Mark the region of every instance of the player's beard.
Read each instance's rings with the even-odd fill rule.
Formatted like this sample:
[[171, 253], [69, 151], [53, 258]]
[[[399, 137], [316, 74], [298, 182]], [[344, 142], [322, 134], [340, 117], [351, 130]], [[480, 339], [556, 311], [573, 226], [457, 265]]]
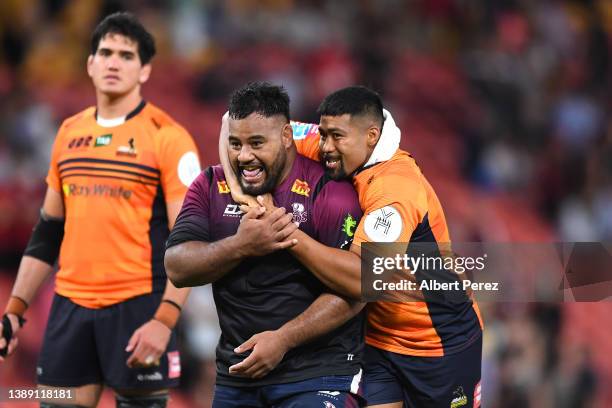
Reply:
[[348, 175], [345, 169], [343, 160], [341, 156], [332, 158], [339, 160], [338, 165], [336, 169], [329, 169], [325, 164], [326, 160], [329, 156], [326, 154], [320, 154], [320, 160], [325, 170], [326, 175], [334, 181], [346, 179]]
[[238, 167], [238, 172], [237, 176], [241, 186], [243, 193], [254, 196], [261, 195], [272, 192], [277, 185], [285, 167], [287, 159], [287, 151], [281, 146], [271, 166], [269, 167], [262, 163], [265, 172], [266, 178], [262, 184], [258, 186], [254, 186], [244, 182], [241, 174], [240, 173], [240, 167]]

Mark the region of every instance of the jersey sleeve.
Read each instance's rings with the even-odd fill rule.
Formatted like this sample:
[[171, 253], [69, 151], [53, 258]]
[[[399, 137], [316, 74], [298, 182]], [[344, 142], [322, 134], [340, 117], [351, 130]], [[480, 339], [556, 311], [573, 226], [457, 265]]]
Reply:
[[166, 244], [167, 248], [189, 241], [200, 241], [209, 242], [210, 238], [209, 222], [210, 184], [209, 179], [212, 169], [210, 168], [200, 174], [191, 184], [188, 189], [181, 209]]
[[170, 202], [182, 199], [185, 195], [188, 188], [201, 171], [200, 163], [197, 149], [193, 140], [187, 131], [177, 126], [165, 126], [160, 131], [158, 157], [161, 174], [161, 181], [166, 201]]
[[294, 121], [291, 121], [291, 125], [293, 130], [293, 138], [297, 147], [298, 153], [313, 160], [319, 161], [319, 143], [320, 137], [318, 129], [318, 125]]
[[408, 178], [395, 175], [374, 179], [365, 193], [370, 195], [361, 201], [365, 202], [364, 215], [356, 230], [354, 243], [359, 245], [363, 242], [409, 242], [414, 231], [425, 215], [427, 206], [427, 192], [417, 178]]
[[65, 125], [65, 121], [60, 127], [55, 138], [52, 149], [51, 154], [49, 169], [46, 178], [47, 185], [54, 190], [61, 193], [61, 182], [59, 172], [58, 163], [62, 144], [64, 139]]
[[317, 240], [327, 246], [348, 249], [352, 241], [356, 227], [361, 217], [362, 213], [356, 192], [350, 183], [345, 181], [330, 181], [324, 185], [317, 197], [314, 205], [313, 214], [315, 222], [315, 232]]

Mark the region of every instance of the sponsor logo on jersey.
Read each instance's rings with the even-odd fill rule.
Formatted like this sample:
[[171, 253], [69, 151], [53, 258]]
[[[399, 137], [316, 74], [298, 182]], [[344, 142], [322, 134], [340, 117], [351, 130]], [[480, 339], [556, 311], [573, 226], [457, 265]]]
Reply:
[[462, 386], [458, 386], [453, 393], [453, 398], [451, 401], [450, 408], [458, 408], [467, 405], [468, 399], [467, 401], [467, 397], [465, 394]]
[[297, 202], [292, 204], [292, 212], [293, 216], [292, 221], [295, 223], [303, 223], [307, 221], [307, 213], [303, 204], [301, 203], [297, 203]]
[[199, 159], [196, 153], [192, 151], [188, 151], [179, 160], [178, 164], [177, 169], [178, 176], [180, 180], [185, 186], [189, 187], [195, 178], [200, 174], [201, 170]]
[[307, 182], [303, 181], [299, 179], [296, 179], [293, 184], [291, 190], [294, 193], [308, 197], [309, 196], [310, 188]]
[[230, 193], [230, 189], [225, 180], [221, 181], [217, 181], [218, 191], [221, 194], [226, 194]]
[[89, 136], [84, 136], [72, 138], [69, 143], [68, 146], [69, 149], [76, 149], [89, 147], [93, 138], [91, 135], [87, 135]]
[[310, 134], [316, 134], [317, 129], [318, 129], [317, 125], [308, 123], [296, 122], [292, 121], [291, 124], [293, 131], [293, 140], [299, 140], [304, 139]]
[[343, 222], [342, 229], [342, 231], [351, 239], [354, 235], [354, 231], [357, 224], [357, 221], [353, 218], [351, 214], [347, 214]]
[[94, 147], [107, 146], [111, 144], [112, 138], [112, 134], [106, 134], [97, 137], [94, 144]]
[[104, 184], [82, 185], [74, 183], [66, 183], [61, 186], [65, 197], [76, 196], [82, 196], [86, 197], [91, 196], [118, 198], [130, 199], [132, 194], [132, 190], [126, 189], [122, 186], [113, 186]]
[[149, 374], [138, 374], [137, 376], [137, 380], [142, 382], [145, 381], [159, 381], [163, 380], [163, 376], [160, 372], [156, 372]]
[[117, 148], [116, 155], [121, 156], [123, 156], [136, 157], [138, 152], [135, 146], [135, 142], [134, 138], [130, 138], [128, 141], [128, 146], [120, 146]]
[[180, 355], [178, 351], [167, 352], [168, 364], [168, 378], [172, 379], [175, 378], [179, 378], [181, 373]]
[[324, 407], [327, 408], [336, 408], [334, 404], [329, 401], [324, 401], [323, 404]]
[[473, 408], [479, 408], [481, 405], [481, 381], [479, 381], [476, 386], [474, 392], [473, 404]]
[[394, 242], [400, 237], [403, 226], [402, 218], [398, 211], [392, 206], [386, 206], [369, 213], [366, 217], [364, 223], [364, 230], [372, 242]]
[[244, 214], [242, 210], [240, 210], [240, 206], [237, 204], [228, 204], [225, 209], [223, 215], [223, 216], [236, 217], [240, 217]]

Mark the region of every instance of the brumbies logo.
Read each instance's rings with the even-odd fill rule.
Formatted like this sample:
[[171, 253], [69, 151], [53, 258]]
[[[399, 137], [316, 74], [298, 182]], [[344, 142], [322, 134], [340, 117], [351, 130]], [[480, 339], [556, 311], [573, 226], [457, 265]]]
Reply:
[[134, 138], [130, 138], [128, 141], [128, 146], [120, 146], [117, 148], [116, 155], [123, 156], [128, 156], [133, 157], [137, 156], [137, 151], [135, 147], [135, 145]]
[[218, 191], [221, 194], [226, 194], [230, 193], [230, 189], [225, 180], [221, 180], [223, 181], [217, 181]]
[[299, 179], [296, 179], [291, 189], [291, 191], [297, 194], [302, 195], [307, 197], [309, 196], [310, 188], [307, 182], [303, 181]]

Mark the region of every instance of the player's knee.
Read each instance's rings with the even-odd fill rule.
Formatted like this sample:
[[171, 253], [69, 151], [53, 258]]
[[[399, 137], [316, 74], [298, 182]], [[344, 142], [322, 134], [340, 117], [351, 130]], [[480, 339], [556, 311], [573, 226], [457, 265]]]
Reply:
[[158, 393], [160, 394], [146, 395], [122, 395], [116, 394], [116, 408], [166, 408], [168, 399], [169, 398], [168, 393]]

